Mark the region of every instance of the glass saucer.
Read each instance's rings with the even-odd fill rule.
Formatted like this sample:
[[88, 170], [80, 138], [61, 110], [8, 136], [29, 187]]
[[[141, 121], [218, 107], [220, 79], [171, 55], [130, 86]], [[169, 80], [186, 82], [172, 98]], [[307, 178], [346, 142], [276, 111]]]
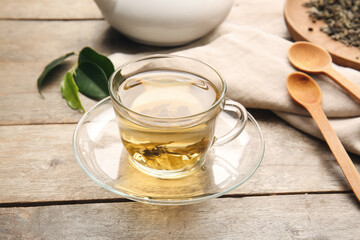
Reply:
[[[73, 139], [73, 147], [76, 158], [80, 166], [91, 179], [104, 188], [125, 198], [141, 202], [163, 205], [177, 205], [197, 203], [209, 199], [221, 196], [239, 186], [251, 177], [261, 163], [264, 153], [264, 139], [260, 127], [254, 118], [249, 113], [247, 124], [243, 132], [236, 138], [230, 142], [221, 146], [212, 147], [205, 156], [205, 163], [201, 168], [184, 177], [175, 179], [161, 179], [146, 174], [140, 171], [131, 164], [129, 155], [124, 148], [120, 139], [115, 114], [109, 97], [100, 102], [84, 115], [76, 127]], [[223, 110], [217, 121], [216, 136], [220, 136], [229, 131], [236, 122], [235, 118]]]

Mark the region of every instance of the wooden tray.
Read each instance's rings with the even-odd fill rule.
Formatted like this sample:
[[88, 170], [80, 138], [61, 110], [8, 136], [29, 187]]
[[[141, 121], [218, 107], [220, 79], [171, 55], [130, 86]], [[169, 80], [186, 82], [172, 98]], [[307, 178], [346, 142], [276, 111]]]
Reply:
[[[284, 16], [287, 27], [292, 37], [296, 41], [308, 41], [319, 45], [323, 47], [328, 50], [332, 57], [334, 62], [340, 65], [360, 70], [360, 49], [355, 47], [349, 47], [342, 43], [338, 41], [333, 40], [326, 34], [320, 31], [320, 27], [326, 25], [323, 21], [318, 21], [314, 24], [308, 15], [308, 9], [302, 5], [309, 0], [286, 0], [284, 11]], [[312, 31], [308, 30], [312, 28]]]

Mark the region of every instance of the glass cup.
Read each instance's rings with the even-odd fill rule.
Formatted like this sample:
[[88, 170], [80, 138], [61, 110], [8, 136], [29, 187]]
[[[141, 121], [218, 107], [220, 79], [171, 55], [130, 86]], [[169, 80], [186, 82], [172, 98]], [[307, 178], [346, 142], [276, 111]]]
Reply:
[[[245, 127], [247, 119], [247, 112], [244, 106], [234, 101], [225, 98], [226, 83], [217, 71], [206, 63], [189, 57], [170, 55], [151, 55], [126, 63], [116, 70], [109, 80], [109, 90], [116, 116], [122, 142], [129, 155], [134, 166], [147, 174], [161, 178], [176, 178], [184, 176], [200, 168], [204, 161], [204, 156], [211, 146], [224, 144], [236, 138]], [[237, 123], [231, 131], [220, 137], [214, 136], [216, 118], [224, 110], [234, 112], [237, 116]]]

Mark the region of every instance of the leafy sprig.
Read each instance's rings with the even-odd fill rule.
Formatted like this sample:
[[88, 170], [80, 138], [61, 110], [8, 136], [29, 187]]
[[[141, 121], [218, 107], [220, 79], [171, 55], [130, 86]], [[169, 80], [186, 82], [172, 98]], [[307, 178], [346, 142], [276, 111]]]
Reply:
[[78, 55], [78, 59], [74, 66], [69, 70], [66, 73], [61, 83], [61, 92], [67, 103], [72, 109], [79, 110], [85, 112], [79, 97], [79, 92], [88, 97], [95, 100], [100, 100], [108, 96], [109, 96], [108, 87], [108, 80], [114, 71], [114, 67], [111, 61], [105, 56], [98, 53], [89, 47], [85, 47], [77, 54], [73, 52], [64, 55], [54, 60], [47, 65], [37, 80], [37, 87], [40, 95], [44, 98], [41, 91], [44, 82], [49, 81], [49, 73], [71, 56]]

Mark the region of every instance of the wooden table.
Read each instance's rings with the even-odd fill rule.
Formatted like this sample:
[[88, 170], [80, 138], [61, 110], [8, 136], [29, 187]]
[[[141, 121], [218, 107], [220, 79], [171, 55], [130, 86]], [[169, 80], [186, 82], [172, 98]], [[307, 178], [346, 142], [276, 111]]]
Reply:
[[[59, 86], [64, 71], [72, 65], [71, 60], [53, 74], [53, 81], [45, 85], [43, 92], [46, 100], [41, 99], [36, 88], [36, 80], [45, 65], [54, 58], [71, 51], [78, 51], [85, 46], [89, 46], [104, 54], [119, 52], [133, 53], [146, 51], [152, 48], [131, 42], [113, 30], [103, 19], [94, 2], [90, 0], [63, 1], [27, 0], [0, 0], [0, 239], [360, 239], [360, 208], [332, 154], [325, 143], [296, 130], [268, 111], [249, 109], [261, 126], [266, 140], [266, 153], [260, 168], [248, 182], [224, 196], [199, 204], [183, 206], [153, 206], [126, 200], [100, 187], [88, 178], [78, 165], [72, 152], [72, 135], [76, 124], [82, 115], [68, 107], [61, 96]], [[92, 100], [81, 97], [86, 109], [95, 104]], [[360, 156], [350, 155], [356, 166], [360, 169]], [[241, 5], [236, 5], [240, 12]]]

